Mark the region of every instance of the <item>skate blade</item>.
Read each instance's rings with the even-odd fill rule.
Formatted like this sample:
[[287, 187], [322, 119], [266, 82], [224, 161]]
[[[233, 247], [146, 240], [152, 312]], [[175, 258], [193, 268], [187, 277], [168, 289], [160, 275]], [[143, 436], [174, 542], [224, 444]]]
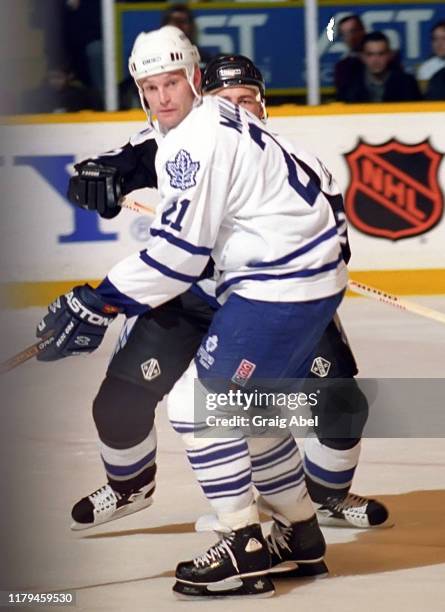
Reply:
[[293, 568], [289, 565], [285, 567], [281, 564], [277, 566], [270, 571], [270, 574], [273, 574], [273, 578], [283, 578], [290, 579], [288, 578], [307, 579], [319, 579], [327, 577], [329, 574], [328, 568], [325, 562], [322, 560], [311, 563], [301, 563], [293, 562]]
[[115, 511], [112, 515], [105, 519], [91, 523], [86, 524], [77, 522], [73, 520], [69, 528], [73, 531], [81, 531], [91, 529], [119, 519], [136, 513], [152, 505], [153, 501], [151, 497], [144, 500], [144, 503], [139, 503], [136, 508], [130, 504], [129, 505]]
[[173, 587], [173, 592], [178, 599], [187, 600], [219, 599], [226, 598], [234, 599], [247, 597], [254, 598], [266, 598], [271, 597], [276, 593], [272, 581], [266, 576], [262, 575], [250, 578], [246, 578], [229, 580], [223, 580], [218, 582], [205, 585], [186, 583], [177, 581]]
[[383, 523], [375, 525], [354, 523], [350, 522], [346, 519], [337, 518], [333, 517], [328, 517], [320, 513], [319, 515], [317, 512], [317, 519], [320, 526], [325, 527], [339, 527], [344, 528], [366, 530], [373, 529], [384, 529], [393, 527], [395, 523], [389, 516]]

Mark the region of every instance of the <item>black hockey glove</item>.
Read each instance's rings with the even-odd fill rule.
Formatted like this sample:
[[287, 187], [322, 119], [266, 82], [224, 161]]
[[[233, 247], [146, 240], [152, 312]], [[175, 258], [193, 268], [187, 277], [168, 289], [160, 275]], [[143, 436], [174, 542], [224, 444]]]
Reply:
[[38, 325], [36, 333], [37, 337], [42, 337], [51, 331], [54, 339], [38, 354], [37, 359], [41, 361], [52, 361], [73, 355], [90, 353], [96, 349], [101, 343], [107, 328], [121, 310], [114, 306], [105, 303], [92, 287], [87, 284], [74, 287], [70, 292], [57, 298], [48, 308], [48, 313]]
[[119, 201], [123, 194], [122, 189], [123, 180], [116, 168], [112, 166], [108, 166], [98, 163], [93, 160], [87, 160], [77, 164], [74, 166], [78, 174], [70, 178], [67, 196], [68, 200], [74, 205], [85, 209], [97, 211], [102, 217], [109, 219], [115, 217], [120, 211]]

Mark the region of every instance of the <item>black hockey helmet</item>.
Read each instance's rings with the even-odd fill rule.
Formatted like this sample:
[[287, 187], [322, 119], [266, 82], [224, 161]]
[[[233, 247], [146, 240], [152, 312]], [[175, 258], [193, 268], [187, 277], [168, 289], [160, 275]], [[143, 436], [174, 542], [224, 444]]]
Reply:
[[264, 102], [265, 96], [265, 83], [262, 75], [260, 71], [250, 59], [241, 55], [218, 55], [208, 63], [203, 73], [201, 86], [203, 93], [208, 93], [216, 89], [232, 86], [256, 86], [259, 90], [261, 98]]

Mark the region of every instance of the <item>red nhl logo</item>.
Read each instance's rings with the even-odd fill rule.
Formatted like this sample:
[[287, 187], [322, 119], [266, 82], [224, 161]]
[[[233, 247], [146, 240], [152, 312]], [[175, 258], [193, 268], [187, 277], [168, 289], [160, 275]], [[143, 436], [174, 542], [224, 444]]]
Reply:
[[414, 145], [403, 144], [393, 139], [381, 145], [371, 145], [360, 141], [354, 150], [345, 155], [351, 174], [351, 181], [346, 193], [345, 202], [346, 215], [355, 228], [366, 234], [395, 240], [425, 233], [438, 223], [443, 213], [443, 198], [438, 181], [438, 168], [443, 155], [434, 150], [428, 140]]
[[231, 380], [235, 383], [241, 386], [245, 386], [248, 380], [252, 375], [257, 365], [253, 363], [246, 359], [242, 359], [236, 371]]

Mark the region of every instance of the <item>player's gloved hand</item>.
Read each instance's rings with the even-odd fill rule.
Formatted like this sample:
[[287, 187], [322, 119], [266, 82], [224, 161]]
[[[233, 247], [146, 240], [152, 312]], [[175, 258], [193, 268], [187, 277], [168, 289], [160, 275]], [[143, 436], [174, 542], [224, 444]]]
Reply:
[[55, 339], [47, 345], [38, 355], [37, 359], [41, 361], [52, 361], [73, 355], [90, 353], [96, 349], [101, 343], [107, 328], [120, 311], [120, 309], [104, 302], [91, 286], [87, 284], [74, 287], [70, 292], [57, 298], [48, 308], [48, 313], [38, 325], [36, 333], [37, 337], [43, 337], [51, 331], [51, 337]]
[[67, 195], [68, 200], [73, 204], [84, 209], [93, 210], [97, 211], [102, 217], [110, 219], [116, 216], [120, 211], [119, 201], [123, 194], [122, 189], [123, 180], [118, 171], [115, 167], [103, 165], [90, 159], [79, 163], [74, 166], [77, 172], [77, 174], [70, 178]]

